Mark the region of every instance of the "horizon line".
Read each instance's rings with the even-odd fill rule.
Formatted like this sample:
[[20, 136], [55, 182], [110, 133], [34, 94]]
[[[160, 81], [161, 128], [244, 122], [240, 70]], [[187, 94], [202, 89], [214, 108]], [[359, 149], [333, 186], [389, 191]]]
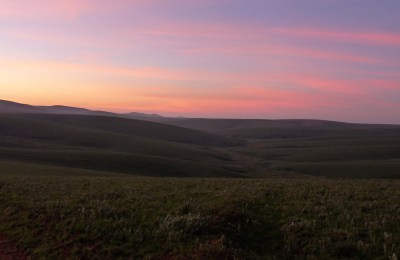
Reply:
[[[390, 123], [370, 122], [354, 121], [350, 121], [330, 119], [325, 119], [309, 117], [303, 117], [295, 118], [297, 117], [289, 118], [277, 118], [271, 117], [267, 118], [255, 117], [229, 117], [231, 116], [224, 117], [220, 117], [208, 116], [204, 117], [175, 115], [173, 116], [167, 115], [163, 115], [163, 113], [151, 113], [149, 112], [135, 111], [119, 112], [110, 110], [106, 110], [99, 108], [84, 107], [59, 104], [46, 105], [30, 104], [25, 102], [8, 100], [0, 98], [0, 102], [9, 102], [15, 104], [28, 106], [35, 107], [60, 107], [86, 110], [94, 112], [101, 112], [113, 114], [118, 115], [126, 115], [135, 113], [139, 114], [148, 115], [159, 116], [163, 118], [191, 119], [200, 119], [223, 120], [259, 120], [282, 121], [293, 121], [297, 120], [310, 121], [320, 121], [341, 123], [350, 124], [357, 124], [380, 125], [400, 125], [400, 123]], [[101, 115], [92, 115], [95, 116], [103, 116]]]

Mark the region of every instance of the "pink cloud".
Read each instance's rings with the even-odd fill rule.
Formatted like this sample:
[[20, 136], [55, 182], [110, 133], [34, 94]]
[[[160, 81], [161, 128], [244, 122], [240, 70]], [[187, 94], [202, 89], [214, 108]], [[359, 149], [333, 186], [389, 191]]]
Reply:
[[390, 63], [379, 58], [365, 56], [361, 56], [343, 52], [338, 52], [321, 50], [304, 48], [299, 47], [295, 47], [282, 43], [284, 44], [276, 45], [269, 44], [261, 45], [253, 45], [251, 44], [244, 47], [234, 47], [224, 46], [208, 48], [196, 49], [189, 49], [181, 51], [186, 54], [193, 55], [203, 55], [208, 53], [219, 54], [239, 55], [260, 54], [276, 56], [295, 57], [329, 60], [359, 63], [381, 64]]
[[49, 18], [53, 19], [58, 18], [72, 18], [87, 12], [94, 11], [98, 11], [101, 5], [94, 5], [93, 1], [65, 0], [52, 0], [54, 1], [38, 0], [34, 1], [28, 0], [11, 1], [5, 0], [0, 0], [0, 16], [4, 17], [17, 18], [35, 18], [44, 19]]
[[[206, 92], [203, 88], [193, 88], [190, 93], [196, 92], [198, 97], [202, 97], [204, 93], [207, 93], [207, 98], [217, 98], [229, 96], [231, 92], [223, 88], [249, 84], [253, 86], [257, 85], [265, 89], [279, 89], [282, 85], [301, 86], [306, 90], [310, 89], [328, 93], [337, 93], [349, 95], [363, 95], [368, 94], [368, 89], [379, 89], [383, 88], [396, 90], [400, 89], [400, 80], [362, 79], [355, 79], [349, 80], [333, 78], [320, 74], [316, 71], [312, 73], [272, 72], [268, 72], [260, 68], [259, 70], [245, 73], [238, 73], [225, 71], [209, 70], [203, 69], [203, 70], [183, 68], [114, 66], [100, 63], [76, 63], [46, 60], [22, 60], [8, 59], [5, 57], [0, 62], [0, 66], [8, 69], [23, 70], [29, 71], [33, 73], [39, 71], [67, 74], [75, 73], [89, 75], [99, 75], [109, 78], [111, 77], [131, 79], [146, 79], [148, 84], [152, 85], [159, 80], [170, 80], [182, 84], [207, 82], [207, 85], [213, 84], [219, 87], [212, 88], [211, 85]], [[168, 91], [170, 96], [181, 97], [186, 93], [185, 89], [180, 89], [178, 92]], [[161, 93], [165, 92], [161, 89], [153, 89], [153, 93]], [[260, 96], [256, 94], [250, 97], [256, 99]], [[217, 92], [222, 88], [224, 92]], [[268, 90], [270, 94], [272, 90]], [[255, 93], [255, 91], [248, 93]]]
[[[283, 29], [268, 28], [260, 26], [251, 26], [228, 24], [198, 23], [177, 23], [171, 22], [161, 23], [157, 20], [154, 24], [142, 25], [141, 27], [117, 28], [103, 28], [99, 34], [93, 34], [91, 29], [84, 26], [79, 26], [71, 31], [54, 31], [54, 29], [43, 29], [29, 30], [20, 28], [16, 30], [2, 30], [8, 37], [25, 41], [43, 42], [63, 46], [86, 46], [105, 47], [115, 51], [121, 48], [128, 51], [152, 48], [156, 48], [161, 51], [165, 49], [171, 50], [182, 55], [224, 55], [232, 57], [245, 57], [249, 55], [255, 55], [276, 56], [289, 58], [294, 57], [340, 61], [354, 63], [388, 64], [391, 62], [379, 57], [373, 56], [369, 53], [358, 55], [345, 50], [341, 51], [334, 51], [324, 47], [314, 48], [298, 46], [278, 39], [280, 34], [291, 35], [295, 37], [303, 37], [308, 31], [313, 32], [312, 36], [318, 36], [324, 39], [326, 35], [343, 35], [352, 40], [362, 40], [369, 37], [373, 39], [375, 34], [361, 34], [341, 32], [328, 32], [308, 30], [304, 29], [298, 30], [289, 28]], [[92, 0], [82, 3], [77, 0], [70, 1], [58, 0], [56, 2], [67, 2], [70, 6], [66, 8], [60, 8], [55, 3], [51, 4], [47, 12], [56, 13], [53, 9], [73, 16], [79, 13], [96, 10], [106, 9], [107, 4], [103, 5], [95, 5]], [[383, 34], [380, 43], [396, 42], [400, 36]], [[143, 1], [129, 2], [141, 5]], [[124, 1], [117, 3], [123, 4]]]
[[275, 27], [271, 27], [258, 25], [228, 24], [205, 23], [175, 22], [167, 21], [169, 22], [153, 25], [141, 30], [133, 31], [149, 35], [155, 36], [176, 37], [218, 39], [235, 39], [241, 41], [252, 40], [256, 39], [261, 40], [276, 39], [276, 36], [286, 35], [287, 36], [320, 39], [332, 41], [343, 41], [352, 43], [363, 44], [392, 45], [400, 46], [400, 33], [394, 32], [370, 32], [348, 31], [335, 31], [319, 28]]
[[[241, 115], [245, 117], [270, 117], [303, 118], [308, 117], [354, 121], [367, 121], [369, 116], [398, 109], [400, 105], [381, 98], [376, 95], [379, 88], [374, 80], [353, 80], [349, 81], [343, 80], [333, 80], [315, 77], [303, 77], [299, 75], [288, 76], [281, 81], [291, 82], [306, 86], [317, 91], [307, 91], [303, 89], [281, 89], [279, 84], [270, 84], [270, 86], [259, 86], [250, 84], [242, 86], [234, 86], [223, 88], [206, 88], [202, 89], [179, 86], [162, 86], [127, 90], [126, 95], [135, 96], [137, 100], [148, 101], [136, 106], [126, 106], [132, 109], [150, 112], [158, 112], [163, 111], [171, 115], [182, 115], [213, 116], [217, 117], [228, 116], [237, 117]], [[281, 77], [278, 75], [275, 80]]]
[[249, 26], [226, 24], [211, 24], [203, 23], [199, 24], [191, 23], [169, 23], [161, 25], [151, 26], [142, 29], [132, 29], [130, 35], [146, 35], [148, 42], [180, 47], [180, 52], [191, 55], [220, 54], [237, 55], [260, 54], [279, 55], [320, 59], [336, 60], [341, 61], [361, 63], [386, 63], [386, 61], [369, 55], [357, 55], [343, 51], [336, 51], [297, 46], [285, 42], [277, 43], [277, 35], [286, 31], [259, 26], [253, 27]]
[[393, 80], [371, 79], [373, 80], [364, 81], [363, 80], [364, 84], [375, 86], [377, 89], [388, 90], [396, 90], [400, 91], [400, 80], [397, 81]]
[[360, 44], [389, 45], [400, 46], [400, 33], [386, 32], [388, 33], [376, 32], [336, 31], [332, 31], [323, 29], [307, 28], [277, 28], [272, 30], [274, 33], [297, 37], [301, 37], [324, 40], [335, 41], [339, 41], [350, 42]]
[[162, 0], [120, 0], [116, 1], [102, 0], [50, 0], [52, 1], [44, 0], [20, 0], [16, 1], [0, 0], [0, 17], [7, 18], [16, 18], [30, 20], [51, 20], [53, 21], [78, 18], [83, 15], [111, 13], [131, 7], [139, 8], [159, 4], [163, 2]]
[[[310, 117], [330, 119], [355, 120], [359, 115], [359, 120], [364, 120], [361, 116], [374, 114], [378, 109], [381, 113], [399, 108], [399, 104], [386, 100], [384, 95], [380, 96], [379, 91], [385, 94], [383, 86], [390, 90], [395, 89], [400, 82], [392, 81], [366, 80], [341, 80], [325, 77], [321, 75], [280, 73], [239, 75], [232, 75], [228, 79], [228, 74], [206, 71], [174, 70], [162, 68], [134, 68], [50, 62], [34, 63], [8, 62], [0, 61], [0, 67], [7, 68], [7, 71], [20, 70], [25, 77], [26, 82], [22, 79], [17, 80], [29, 87], [19, 87], [20, 91], [16, 95], [12, 88], [7, 89], [8, 95], [24, 97], [32, 103], [39, 103], [44, 100], [49, 104], [60, 103], [58, 104], [76, 105], [98, 109], [106, 108], [116, 111], [131, 111], [154, 112], [169, 115], [230, 117]], [[127, 84], [103, 82], [100, 86], [95, 82], [85, 80], [81, 81], [72, 73], [117, 75], [117, 77], [142, 78], [150, 79], [144, 83], [135, 83]], [[194, 87], [187, 84], [185, 80], [190, 80], [210, 76], [213, 83], [207, 83], [204, 87], [198, 86]], [[60, 78], [59, 73], [66, 76], [62, 86], [53, 84], [49, 80], [53, 77], [55, 82]], [[39, 79], [44, 70], [47, 84], [45, 88]], [[173, 79], [174, 83], [160, 83], [158, 79]], [[301, 88], [285, 88], [286, 85], [297, 85]], [[253, 77], [258, 79], [245, 82], [246, 77]], [[88, 94], [91, 98], [89, 106], [87, 99]], [[30, 75], [38, 79], [33, 82]], [[235, 84], [239, 79], [244, 82]], [[224, 82], [224, 87], [219, 83]]]
[[217, 1], [220, 2], [226, 0], [212, 0], [192, 1], [183, 3], [178, 0], [171, 0], [167, 1], [161, 0], [120, 0], [116, 1], [102, 0], [33, 0], [20, 0], [16, 1], [0, 0], [0, 18], [17, 18], [31, 20], [58, 20], [76, 18], [83, 15], [92, 14], [110, 13], [123, 10], [131, 7], [138, 8], [153, 7], [151, 6], [162, 5], [184, 4], [197, 5], [212, 4]]
[[139, 104], [137, 105], [126, 106], [131, 110], [136, 110], [150, 112], [163, 112], [169, 114], [198, 116], [205, 115], [218, 117], [223, 115], [228, 116], [252, 115], [255, 117], [265, 114], [263, 117], [290, 117], [298, 114], [304, 117], [312, 111], [349, 111], [352, 107], [348, 103], [351, 98], [349, 96], [328, 94], [324, 93], [308, 93], [300, 91], [277, 89], [270, 89], [263, 87], [234, 87], [227, 90], [220, 89], [209, 92], [205, 89], [202, 95], [198, 95], [197, 91], [192, 91], [181, 87], [163, 87], [157, 88], [152, 88], [148, 90], [141, 89], [140, 92], [133, 90], [131, 95], [137, 100], [132, 100], [131, 104]]

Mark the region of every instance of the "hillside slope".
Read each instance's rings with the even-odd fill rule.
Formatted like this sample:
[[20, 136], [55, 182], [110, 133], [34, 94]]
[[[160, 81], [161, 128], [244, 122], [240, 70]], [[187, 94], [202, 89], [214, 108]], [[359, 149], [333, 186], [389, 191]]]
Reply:
[[325, 137], [329, 136], [334, 137], [348, 137], [352, 136], [356, 137], [372, 135], [374, 136], [385, 135], [393, 135], [400, 136], [400, 126], [394, 125], [355, 124], [339, 122], [319, 120], [301, 120], [297, 119], [289, 120], [272, 120], [250, 119], [182, 119], [178, 120], [170, 120], [168, 124], [174, 125], [221, 135], [233, 137], [253, 139], [276, 139], [299, 138]]
[[4, 100], [0, 100], [0, 113], [46, 113], [46, 110], [34, 106], [23, 104], [13, 102]]
[[91, 110], [83, 108], [66, 106], [61, 105], [45, 106], [36, 106], [25, 104], [23, 104], [5, 100], [0, 100], [0, 113], [10, 113], [41, 114], [47, 114], [84, 115], [90, 115], [107, 116], [141, 120], [159, 122], [169, 121], [169, 118], [154, 114], [148, 114], [135, 112], [127, 113], [122, 113], [122, 114], [103, 111]]
[[[130, 133], [125, 133], [122, 126], [115, 128], [114, 124], [124, 122], [129, 126], [129, 119], [118, 119], [103, 117], [71, 116], [1, 114], [0, 119], [0, 157], [3, 159], [66, 166], [104, 171], [111, 171], [135, 174], [146, 176], [218, 176], [233, 177], [239, 174], [234, 170], [228, 169], [227, 165], [229, 157], [220, 152], [210, 150], [208, 147], [193, 145], [162, 140], [163, 136], [159, 135], [159, 139], [151, 138], [151, 129], [141, 129], [145, 132], [141, 136]], [[100, 120], [101, 124], [97, 127], [90, 119]], [[197, 137], [201, 140], [202, 136], [200, 132]], [[167, 125], [166, 129], [176, 129], [177, 127], [171, 128]], [[174, 137], [179, 138], [179, 133]], [[157, 126], [151, 123], [151, 127]], [[190, 135], [191, 130], [187, 130]], [[108, 124], [110, 128], [106, 128]]]
[[[121, 118], [116, 117], [96, 116], [68, 115], [58, 115], [36, 114], [34, 115], [29, 115], [28, 118], [49, 122], [59, 123], [74, 127], [85, 128], [104, 131], [132, 136], [137, 136], [167, 141], [207, 146], [231, 146], [238, 145], [242, 143], [240, 140], [231, 138], [223, 137], [195, 130], [188, 129], [176, 126], [140, 120]], [[18, 115], [19, 118], [27, 118], [27, 115]]]

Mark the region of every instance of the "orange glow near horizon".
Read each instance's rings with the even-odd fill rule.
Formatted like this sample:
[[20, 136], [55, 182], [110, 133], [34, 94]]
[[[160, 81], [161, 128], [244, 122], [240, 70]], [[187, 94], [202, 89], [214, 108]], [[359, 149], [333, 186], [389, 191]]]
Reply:
[[[0, 99], [36, 105], [65, 105], [117, 112], [135, 112], [156, 113], [168, 116], [250, 118], [315, 118], [363, 122], [400, 123], [400, 61], [400, 21], [398, 17], [387, 15], [374, 23], [366, 15], [356, 20], [350, 15], [330, 13], [334, 9], [347, 7], [345, 3], [321, 3], [314, 1], [285, 2], [253, 0], [232, 2], [220, 0], [195, 1], [125, 0], [107, 1], [103, 0], [67, 1], [63, 0], [13, 1], [0, 0]], [[380, 12], [372, 1], [362, 2], [369, 13]], [[288, 17], [294, 10], [302, 15], [298, 17]], [[324, 18], [318, 15], [319, 11], [331, 15]], [[270, 10], [279, 5], [278, 14]], [[396, 9], [388, 4], [388, 10]], [[398, 21], [398, 27], [392, 21]]]

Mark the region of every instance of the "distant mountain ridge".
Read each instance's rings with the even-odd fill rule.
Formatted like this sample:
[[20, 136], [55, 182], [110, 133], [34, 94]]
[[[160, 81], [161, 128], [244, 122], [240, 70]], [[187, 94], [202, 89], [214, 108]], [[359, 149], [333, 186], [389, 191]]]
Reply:
[[43, 109], [42, 108], [29, 105], [25, 104], [22, 104], [10, 101], [4, 100], [0, 100], [0, 112], [3, 113], [44, 113], [47, 111]]
[[13, 113], [24, 114], [22, 113], [31, 114], [64, 114], [87, 115], [109, 116], [116, 117], [120, 117], [136, 119], [144, 120], [149, 121], [161, 121], [164, 117], [160, 115], [154, 114], [148, 114], [136, 112], [126, 113], [121, 114], [104, 111], [96, 111], [83, 108], [73, 107], [60, 105], [48, 106], [36, 106], [25, 104], [4, 100], [0, 100], [0, 113]]
[[166, 117], [156, 114], [148, 114], [136, 112], [126, 113], [115, 113], [103, 111], [94, 111], [89, 109], [57, 105], [53, 106], [35, 106], [8, 101], [4, 100], [0, 100], [0, 113], [52, 114], [69, 115], [79, 115], [102, 116], [115, 117], [147, 121], [171, 125], [204, 132], [225, 136], [240, 138], [261, 139], [299, 137], [316, 136], [330, 132], [334, 134], [343, 133], [350, 131], [356, 131], [368, 129], [368, 131], [377, 131], [378, 129], [386, 131], [399, 131], [400, 125], [370, 124], [348, 123], [327, 120], [307, 119], [283, 119], [279, 120], [261, 119], [220, 119], [198, 118], [172, 117]]

